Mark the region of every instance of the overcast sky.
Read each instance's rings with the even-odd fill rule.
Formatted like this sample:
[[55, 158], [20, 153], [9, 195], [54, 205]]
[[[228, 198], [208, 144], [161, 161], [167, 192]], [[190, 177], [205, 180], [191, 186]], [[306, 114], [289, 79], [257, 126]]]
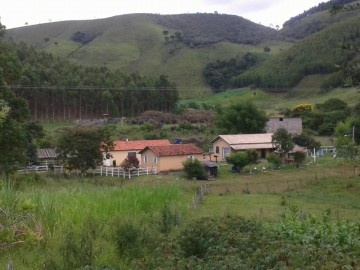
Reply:
[[122, 14], [141, 13], [176, 14], [187, 13], [211, 13], [215, 12], [241, 16], [256, 23], [260, 23], [265, 26], [276, 25], [282, 26], [285, 21], [322, 2], [327, 2], [327, 0], [220, 0], [7, 0], [1, 7], [0, 11], [1, 23], [9, 29], [23, 26], [26, 24], [30, 25], [51, 22], [69, 20], [79, 20], [104, 18]]

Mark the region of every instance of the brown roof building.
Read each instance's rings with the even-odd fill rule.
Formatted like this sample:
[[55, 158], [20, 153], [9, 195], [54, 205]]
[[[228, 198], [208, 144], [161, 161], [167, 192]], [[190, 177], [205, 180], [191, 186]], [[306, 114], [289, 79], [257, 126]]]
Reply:
[[218, 161], [224, 161], [226, 156], [230, 155], [232, 152], [243, 151], [250, 149], [256, 150], [261, 158], [266, 158], [267, 154], [273, 152], [276, 148], [272, 141], [272, 133], [262, 133], [260, 134], [242, 134], [224, 135], [220, 135], [211, 141], [212, 147], [212, 152], [211, 159]]
[[170, 145], [169, 140], [165, 139], [161, 140], [143, 140], [127, 141], [129, 140], [123, 141], [114, 141], [114, 149], [108, 153], [107, 157], [104, 157], [104, 166], [120, 166], [124, 159], [125, 159], [129, 156], [136, 156], [139, 160], [141, 165], [141, 157], [139, 151], [143, 149], [148, 146], [157, 146]]
[[157, 172], [169, 171], [180, 170], [183, 168], [183, 162], [189, 158], [196, 159], [203, 159], [203, 152], [200, 148], [193, 144], [169, 144], [171, 145], [157, 146], [148, 146], [139, 152], [141, 156], [142, 166], [155, 168]]

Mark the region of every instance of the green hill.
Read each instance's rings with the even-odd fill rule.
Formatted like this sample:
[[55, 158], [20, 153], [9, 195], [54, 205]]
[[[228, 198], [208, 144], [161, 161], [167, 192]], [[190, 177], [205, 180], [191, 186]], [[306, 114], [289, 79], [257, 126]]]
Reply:
[[182, 98], [206, 96], [212, 93], [205, 83], [202, 73], [204, 68], [208, 63], [221, 59], [228, 59], [235, 56], [241, 56], [250, 51], [262, 53], [265, 45], [287, 48], [290, 43], [283, 43], [278, 37], [278, 32], [273, 29], [256, 24], [237, 16], [214, 14], [200, 14], [169, 15], [165, 16], [152, 14], [135, 14], [118, 16], [105, 19], [84, 21], [69, 21], [29, 26], [8, 30], [8, 36], [16, 42], [24, 42], [34, 47], [71, 60], [77, 63], [90, 66], [106, 66], [110, 68], [128, 72], [136, 72], [153, 76], [161, 74], [167, 74], [171, 80], [177, 84]]
[[[296, 16], [290, 19], [284, 23], [283, 28], [279, 31], [281, 35], [291, 40], [296, 39], [294, 40], [302, 39], [313, 34], [322, 30], [329, 26], [347, 19], [356, 16], [360, 14], [360, 9], [356, 8], [360, 5], [360, 1], [354, 0], [332, 0], [327, 2], [323, 2]], [[345, 12], [339, 12], [341, 11], [347, 11]]]
[[[322, 84], [324, 88], [331, 88], [331, 86], [339, 86], [344, 85], [346, 80], [351, 79], [352, 74], [348, 72], [352, 69], [341, 69], [344, 67], [356, 66], [359, 60], [355, 51], [343, 49], [344, 45], [357, 48], [360, 41], [360, 14], [357, 16], [331, 26], [296, 43], [289, 49], [265, 62], [253, 70], [248, 71], [234, 79], [233, 85], [238, 87], [242, 86], [253, 85], [257, 87], [274, 89], [281, 88], [283, 89], [295, 87], [305, 76], [315, 74], [328, 74], [333, 73], [333, 76]], [[341, 67], [340, 72], [337, 67]], [[354, 69], [355, 74], [357, 69]]]
[[240, 75], [236, 75], [222, 84], [232, 88], [242, 87], [250, 85], [262, 88], [280, 88], [287, 90], [292, 88], [308, 75], [319, 74], [334, 74], [334, 76], [318, 76], [315, 85], [339, 86], [349, 79], [343, 74], [336, 73], [336, 65], [353, 65], [356, 60], [352, 52], [341, 49], [343, 44], [351, 44], [355, 45], [359, 43], [359, 24], [360, 8], [330, 15], [329, 7], [334, 8], [334, 4], [355, 4], [359, 2], [347, 0], [332, 0], [321, 4], [289, 20], [280, 31], [259, 25], [238, 16], [218, 14], [183, 14], [177, 15], [131, 14], [96, 20], [58, 22], [18, 28], [9, 30], [7, 35], [16, 42], [22, 42], [85, 66], [105, 66], [110, 69], [156, 77], [162, 74], [168, 75], [169, 80], [176, 83], [182, 99], [206, 97], [214, 94], [204, 78], [204, 71], [207, 66], [220, 60], [230, 64], [233, 59], [241, 59], [247, 52], [252, 52], [265, 61]]

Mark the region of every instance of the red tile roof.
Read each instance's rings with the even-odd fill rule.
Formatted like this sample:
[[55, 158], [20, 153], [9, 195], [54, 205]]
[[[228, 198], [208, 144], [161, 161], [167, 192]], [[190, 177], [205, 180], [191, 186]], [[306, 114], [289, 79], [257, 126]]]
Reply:
[[146, 150], [146, 149], [150, 149], [152, 151], [158, 156], [175, 156], [186, 155], [203, 154], [203, 152], [200, 148], [193, 144], [169, 144], [171, 145], [155, 146], [149, 146], [142, 150], [140, 153]]
[[148, 146], [153, 146], [170, 145], [170, 144], [169, 140], [164, 140], [147, 140], [127, 141], [114, 141], [114, 151], [122, 151], [137, 150], [141, 150]]

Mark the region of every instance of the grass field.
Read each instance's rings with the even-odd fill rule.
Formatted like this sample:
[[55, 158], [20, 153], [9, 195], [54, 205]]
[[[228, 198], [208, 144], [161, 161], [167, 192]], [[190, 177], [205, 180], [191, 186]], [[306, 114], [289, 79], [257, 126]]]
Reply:
[[[246, 168], [244, 173], [231, 173], [229, 165], [223, 164], [219, 169], [219, 177], [214, 181], [190, 181], [185, 179], [182, 173], [139, 177], [128, 180], [108, 177], [66, 178], [52, 175], [42, 176], [30, 175], [13, 177], [11, 188], [4, 181], [0, 193], [1, 208], [17, 212], [25, 207], [32, 218], [28, 223], [21, 222], [23, 231], [32, 231], [30, 244], [18, 249], [14, 248], [0, 256], [0, 266], [4, 266], [11, 257], [17, 269], [41, 269], [41, 263], [58, 265], [53, 269], [67, 269], [69, 259], [73, 263], [71, 267], [80, 264], [80, 260], [86, 260], [86, 256], [73, 258], [74, 255], [61, 253], [64, 247], [77, 249], [81, 248], [86, 249], [81, 239], [86, 238], [94, 254], [91, 258], [92, 265], [122, 265], [126, 268], [129, 262], [118, 257], [114, 243], [125, 240], [115, 233], [124, 228], [149, 241], [156, 242], [152, 237], [161, 239], [163, 230], [174, 236], [189, 223], [201, 217], [219, 217], [230, 214], [272, 223], [279, 221], [283, 213], [291, 206], [296, 206], [304, 212], [320, 217], [328, 209], [331, 213], [331, 220], [346, 220], [357, 221], [360, 217], [360, 188], [359, 177], [354, 174], [358, 161], [349, 162], [341, 159], [319, 158], [315, 164], [310, 160], [299, 169], [290, 164], [274, 172], [266, 163], [259, 164], [252, 168]], [[198, 208], [193, 208], [193, 197], [196, 193], [197, 188], [206, 184], [211, 188]], [[141, 251], [144, 256], [149, 252], [147, 244]], [[95, 226], [93, 233], [88, 230]]]

